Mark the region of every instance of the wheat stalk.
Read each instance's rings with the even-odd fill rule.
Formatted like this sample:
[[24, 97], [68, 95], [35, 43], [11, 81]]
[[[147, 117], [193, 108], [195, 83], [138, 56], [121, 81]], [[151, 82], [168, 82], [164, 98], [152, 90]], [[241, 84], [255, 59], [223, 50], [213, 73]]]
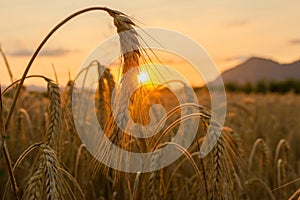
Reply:
[[[122, 71], [122, 75], [124, 75], [131, 69], [135, 67], [139, 66], [139, 58], [140, 54], [139, 50], [139, 44], [136, 31], [134, 29], [134, 23], [126, 16], [121, 13], [117, 12], [112, 12], [108, 13], [114, 18], [114, 24], [117, 28], [117, 31], [119, 34], [121, 49], [123, 60]], [[118, 112], [115, 120], [116, 120], [121, 127], [126, 127], [128, 120], [129, 116], [125, 115], [127, 109], [128, 111], [128, 106], [127, 102], [130, 98], [130, 93], [126, 91], [130, 91], [130, 88], [134, 88], [137, 84], [136, 77], [127, 77], [126, 80], [122, 78], [121, 82], [124, 84], [123, 89], [126, 90], [124, 93], [123, 91], [117, 100], [115, 101], [117, 105], [114, 106]], [[122, 135], [118, 134], [117, 138], [118, 144], [122, 139]], [[137, 103], [138, 101], [134, 102]]]
[[[130, 143], [131, 137], [126, 135], [119, 127], [125, 128], [129, 119], [129, 116], [125, 114], [128, 109], [128, 100], [132, 98], [130, 98], [130, 88], [135, 88], [136, 84], [136, 77], [127, 77], [126, 79], [123, 77], [121, 81], [122, 88], [126, 92], [122, 92], [120, 96], [117, 94], [114, 100], [114, 105], [112, 105], [113, 110], [118, 113], [114, 113], [115, 120], [112, 115], [108, 115], [107, 122], [104, 129], [105, 134], [109, 137], [112, 142], [118, 145], [125, 149], [130, 149], [132, 145], [127, 145]], [[112, 10], [107, 12], [114, 18], [114, 24], [117, 28], [117, 31], [119, 35], [121, 47], [123, 65], [122, 66], [122, 75], [125, 75], [129, 70], [134, 68], [139, 65], [139, 59], [140, 53], [138, 49], [140, 47], [138, 42], [136, 30], [135, 32], [134, 27], [135, 24], [123, 13], [117, 11]], [[107, 78], [108, 86], [111, 93], [115, 84], [112, 77], [109, 73], [104, 71], [104, 78]], [[105, 159], [114, 159], [117, 165], [121, 162], [122, 158], [109, 158], [104, 152], [104, 155], [98, 155]], [[133, 99], [134, 105], [138, 105], [139, 99]], [[117, 177], [121, 173], [115, 173]]]
[[0, 123], [0, 138], [1, 136], [0, 143], [0, 147], [1, 147], [4, 154], [5, 159], [7, 164], [11, 182], [12, 187], [14, 194], [15, 199], [19, 199], [18, 193], [18, 189], [15, 177], [13, 171], [11, 159], [8, 149], [6, 141], [6, 131], [4, 122], [3, 117], [3, 105], [1, 87], [1, 83], [0, 85]]
[[263, 139], [259, 138], [255, 141], [255, 142], [253, 146], [251, 151], [249, 160], [248, 173], [250, 173], [252, 168], [255, 155], [255, 151], [256, 152], [259, 145], [260, 145], [261, 153], [261, 159], [259, 165], [260, 173], [262, 176], [263, 172], [269, 173], [268, 172], [267, 166], [271, 163], [270, 158], [271, 158], [270, 151], [267, 145]]
[[300, 198], [300, 188], [298, 189], [296, 189], [298, 190], [294, 192], [289, 198], [289, 200], [293, 200], [298, 199]]
[[20, 110], [19, 108], [20, 115], [25, 116], [25, 118], [29, 127], [30, 132], [31, 136], [32, 139], [34, 132], [33, 134], [32, 122], [30, 118], [30, 116], [28, 112], [25, 108], [21, 108]]
[[74, 81], [69, 80], [68, 82], [64, 92], [63, 97], [64, 101], [62, 111], [64, 114], [64, 120], [66, 121], [67, 131], [69, 134], [71, 143], [72, 142], [74, 142], [75, 136], [75, 132], [76, 132], [74, 123], [72, 113], [72, 103], [73, 99], [72, 98], [72, 94], [74, 86]]
[[[290, 148], [290, 147], [288, 143], [285, 139], [281, 139], [278, 143], [276, 148], [275, 155], [275, 168], [277, 165], [277, 163], [279, 159], [280, 158], [285, 159], [283, 160], [287, 162], [287, 160], [288, 152]], [[281, 152], [283, 152], [283, 156], [281, 158], [280, 156]]]
[[[155, 170], [156, 171], [151, 172], [149, 179], [150, 197], [151, 200], [155, 200], [159, 198], [159, 193], [158, 195], [159, 188], [159, 184], [160, 176], [159, 171]], [[158, 152], [154, 152], [152, 153], [151, 162], [151, 168], [153, 169], [157, 169], [158, 167], [159, 158], [159, 154]]]
[[57, 165], [58, 167], [58, 161], [53, 150], [47, 145], [43, 145], [45, 146], [40, 146], [43, 148], [43, 152], [45, 165], [44, 171], [45, 169], [45, 176], [46, 182], [45, 180], [46, 186], [46, 195], [48, 200], [53, 199], [59, 199], [59, 190], [63, 190], [63, 188], [58, 189], [58, 183], [59, 181]]
[[39, 145], [41, 152], [35, 164], [32, 169], [32, 175], [28, 176], [30, 177], [27, 183], [23, 197], [23, 199], [43, 199], [52, 200], [70, 198], [74, 199], [75, 197], [73, 192], [65, 180], [63, 176], [64, 174], [74, 183], [76, 187], [80, 192], [76, 198], [80, 199], [84, 196], [78, 184], [71, 176], [71, 175], [60, 167], [60, 163], [54, 150], [46, 143]]
[[139, 187], [141, 179], [141, 174], [139, 171], [136, 175], [134, 183], [132, 198], [132, 200], [135, 200], [139, 198], [138, 193], [139, 193], [138, 189], [141, 187]]
[[[100, 75], [102, 70], [105, 70], [104, 66], [98, 65], [98, 72], [99, 76], [98, 81], [98, 95], [97, 106], [97, 110], [99, 114], [98, 119], [100, 123], [101, 127], [104, 127], [106, 120], [107, 112], [105, 100], [105, 84], [103, 75]], [[104, 69], [101, 68], [103, 67]]]
[[262, 180], [258, 178], [252, 178], [248, 180], [247, 180], [245, 184], [247, 186], [252, 184], [257, 183], [261, 186], [260, 188], [265, 190], [269, 196], [270, 199], [275, 200], [275, 198], [271, 190], [267, 184]]
[[78, 177], [78, 170], [80, 158], [81, 157], [83, 148], [85, 148], [85, 144], [81, 144], [80, 147], [79, 147], [77, 152], [75, 164], [74, 177], [76, 180]]
[[44, 165], [43, 167], [44, 160], [42, 156], [40, 156], [39, 160], [39, 164], [32, 176], [29, 178], [28, 182], [28, 186], [25, 191], [24, 197], [22, 198], [31, 200], [38, 199], [42, 199], [43, 193], [43, 187], [42, 183], [44, 180], [44, 175], [43, 177], [44, 171]]
[[52, 29], [45, 37], [39, 45], [35, 51], [33, 55], [29, 61], [19, 82], [19, 84], [14, 95], [10, 109], [5, 122], [5, 129], [7, 129], [13, 113], [13, 111], [16, 105], [18, 97], [19, 97], [21, 90], [22, 87], [28, 73], [34, 61], [43, 47], [55, 32], [58, 30], [65, 24], [72, 19], [84, 13], [97, 10], [105, 11], [111, 15], [118, 15], [122, 14], [121, 12], [112, 10], [108, 8], [104, 7], [91, 7], [79, 11], [72, 14], [63, 20]]
[[97, 62], [98, 68], [98, 75], [99, 73], [98, 82], [98, 98], [97, 103], [98, 119], [100, 123], [101, 127], [105, 127], [106, 122], [107, 124], [107, 119], [109, 116], [111, 111], [110, 108], [111, 98], [115, 85], [115, 83], [109, 69], [105, 68], [106, 67], [99, 64], [101, 63]]
[[58, 131], [59, 126], [60, 114], [60, 110], [61, 98], [60, 91], [57, 85], [57, 84], [54, 83], [50, 81], [48, 83], [48, 92], [50, 100], [49, 117], [49, 123], [47, 133], [47, 138], [46, 140], [47, 144], [51, 144], [56, 136]]
[[166, 142], [164, 143], [159, 145], [157, 148], [161, 148], [167, 145], [173, 146], [178, 150], [185, 155], [187, 159], [190, 163], [192, 167], [193, 167], [195, 171], [197, 176], [198, 176], [198, 177], [200, 181], [202, 176], [200, 171], [197, 165], [192, 157], [192, 156], [185, 148], [178, 144], [173, 142]]
[[54, 65], [52, 62], [52, 66], [51, 64], [55, 78], [55, 81], [57, 85], [59, 85], [58, 76]]
[[221, 135], [218, 140], [217, 143], [213, 149], [213, 167], [211, 176], [212, 176], [211, 180], [212, 186], [212, 190], [210, 194], [210, 199], [222, 199], [222, 195], [223, 196], [225, 191], [224, 184], [226, 184], [224, 175], [225, 177], [227, 174], [227, 169], [225, 163], [226, 163], [225, 150], [225, 144], [223, 136]]
[[36, 169], [34, 166], [33, 170], [34, 170], [28, 181], [28, 185], [25, 191], [23, 198], [28, 199], [43, 199], [45, 194], [46, 195], [46, 199], [50, 200], [51, 199], [60, 199], [59, 196], [57, 186], [59, 181], [57, 175], [58, 177], [58, 169], [57, 171], [58, 162], [55, 154], [51, 148], [46, 144], [41, 144], [40, 147], [42, 151], [36, 164], [37, 165]]
[[1, 43], [0, 46], [0, 52], [5, 63], [6, 67], [8, 71], [8, 73], [10, 77], [11, 82], [15, 81], [14, 80], [13, 76], [9, 63], [5, 54], [1, 46]]

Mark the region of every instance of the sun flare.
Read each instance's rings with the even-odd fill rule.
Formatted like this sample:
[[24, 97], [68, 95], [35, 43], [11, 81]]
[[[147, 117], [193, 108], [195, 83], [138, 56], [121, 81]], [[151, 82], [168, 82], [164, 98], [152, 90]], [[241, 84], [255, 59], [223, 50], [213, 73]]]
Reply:
[[149, 79], [149, 74], [147, 72], [143, 71], [141, 71], [137, 76], [138, 82], [144, 84], [142, 83], [147, 83], [145, 82], [149, 81], [150, 77]]

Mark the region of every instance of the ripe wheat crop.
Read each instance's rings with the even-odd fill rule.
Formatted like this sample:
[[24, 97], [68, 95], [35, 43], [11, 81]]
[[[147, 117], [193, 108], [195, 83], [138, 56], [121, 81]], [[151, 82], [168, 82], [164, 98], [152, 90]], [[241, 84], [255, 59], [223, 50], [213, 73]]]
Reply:
[[[192, 103], [180, 104], [164, 86], [139, 88], [132, 94], [126, 91], [112, 101], [113, 89], [119, 84], [126, 85], [128, 90], [136, 84], [133, 77], [122, 78], [131, 69], [139, 70], [139, 65], [151, 62], [148, 52], [142, 48], [134, 20], [122, 12], [103, 7], [93, 7], [78, 11], [65, 19], [52, 29], [37, 48], [20, 79], [16, 80], [3, 50], [0, 48], [1, 54], [5, 62], [12, 83], [1, 92], [0, 105], [0, 128], [1, 136], [0, 145], [2, 152], [0, 159], [0, 198], [5, 199], [129, 199], [211, 199], [298, 199], [300, 194], [300, 150], [298, 146], [300, 142], [300, 97], [293, 94], [283, 96], [271, 94], [262, 95], [254, 94], [229, 94], [227, 116], [225, 125], [220, 127], [211, 121], [210, 98], [206, 89], [193, 89], [203, 104], [199, 106]], [[105, 11], [111, 17], [120, 37], [121, 63], [119, 70], [121, 77], [118, 83], [110, 70], [101, 64], [101, 60], [95, 60], [80, 73], [84, 74], [94, 67], [98, 70], [99, 76], [96, 94], [83, 96], [95, 99], [95, 110], [99, 124], [103, 127], [105, 136], [115, 145], [125, 150], [139, 153], [152, 152], [168, 145], [183, 155], [169, 166], [151, 172], [143, 173], [128, 173], [115, 170], [104, 165], [92, 156], [80, 139], [77, 131], [82, 128], [98, 146], [99, 158], [110, 160], [119, 165], [125, 158], [130, 163], [130, 157], [110, 157], [109, 153], [110, 149], [102, 149], [104, 143], [98, 140], [92, 129], [76, 127], [72, 113], [83, 118], [83, 127], [90, 127], [88, 120], [91, 114], [86, 110], [85, 98], [73, 98], [72, 93], [76, 79], [70, 81], [61, 89], [56, 82], [44, 76], [38, 75], [27, 75], [33, 62], [49, 38], [63, 25], [77, 16], [90, 11]], [[149, 105], [151, 101], [160, 103], [167, 111], [166, 115], [160, 123], [165, 122], [158, 134], [150, 138], [135, 138], [118, 126], [126, 126], [128, 117], [145, 126], [149, 121]], [[181, 124], [184, 128], [182, 134], [188, 134], [193, 128], [190, 121], [199, 118], [199, 125], [192, 145], [187, 149], [172, 141]], [[200, 155], [200, 148], [209, 129], [214, 134], [221, 129], [221, 135], [210, 153], [202, 159]], [[27, 91], [23, 81], [30, 78], [43, 79], [47, 85], [47, 91], [43, 93]], [[147, 163], [154, 168], [158, 167], [161, 159], [159, 154], [155, 153]], [[184, 84], [182, 90], [189, 102], [194, 97]], [[130, 110], [130, 116], [125, 115], [126, 110]], [[115, 116], [113, 110], [119, 111]], [[129, 104], [124, 100], [129, 99]]]

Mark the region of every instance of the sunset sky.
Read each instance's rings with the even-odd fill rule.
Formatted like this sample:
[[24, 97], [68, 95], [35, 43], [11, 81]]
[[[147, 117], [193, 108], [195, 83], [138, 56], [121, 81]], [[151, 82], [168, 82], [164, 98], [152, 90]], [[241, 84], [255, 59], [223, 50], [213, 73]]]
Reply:
[[[204, 47], [221, 71], [229, 68], [252, 56], [258, 56], [273, 59], [277, 61], [287, 63], [300, 59], [300, 28], [299, 24], [300, 16], [300, 0], [294, 0], [239, 1], [233, 0], [212, 1], [190, 0], [186, 1], [178, 0], [169, 1], [165, 0], [138, 1], [134, 0], [127, 1], [107, 0], [66, 0], [62, 1], [56, 0], [49, 1], [25, 0], [6, 1], [2, 0], [0, 5], [0, 16], [1, 20], [0, 33], [0, 41], [2, 48], [6, 53], [15, 78], [20, 77], [31, 55], [40, 42], [53, 26], [75, 11], [91, 6], [104, 6], [122, 11], [141, 22], [138, 26], [145, 27], [158, 27], [172, 29], [182, 33], [192, 38]], [[97, 45], [116, 32], [111, 18], [105, 13], [95, 11], [77, 18], [66, 25], [59, 31], [54, 36], [45, 47], [31, 69], [30, 74], [42, 74], [54, 78], [53, 72], [51, 67], [52, 63], [55, 65], [61, 84], [65, 84], [68, 79], [68, 69], [74, 78], [80, 65], [88, 54]], [[9, 77], [1, 57], [0, 64], [1, 84], [9, 84]], [[32, 84], [41, 84], [37, 80]]]

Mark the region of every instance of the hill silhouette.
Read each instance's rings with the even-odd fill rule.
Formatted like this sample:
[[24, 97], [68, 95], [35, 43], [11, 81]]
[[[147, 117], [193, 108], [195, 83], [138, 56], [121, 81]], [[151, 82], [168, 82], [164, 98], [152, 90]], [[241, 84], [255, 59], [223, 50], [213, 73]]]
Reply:
[[[244, 84], [248, 83], [255, 84], [261, 81], [265, 81], [268, 82], [273, 81], [278, 82], [286, 80], [300, 80], [300, 60], [287, 64], [281, 64], [275, 61], [268, 59], [256, 57], [253, 57], [240, 64], [235, 67], [223, 72], [221, 76], [225, 84], [229, 83]], [[220, 79], [219, 76], [216, 80]]]

